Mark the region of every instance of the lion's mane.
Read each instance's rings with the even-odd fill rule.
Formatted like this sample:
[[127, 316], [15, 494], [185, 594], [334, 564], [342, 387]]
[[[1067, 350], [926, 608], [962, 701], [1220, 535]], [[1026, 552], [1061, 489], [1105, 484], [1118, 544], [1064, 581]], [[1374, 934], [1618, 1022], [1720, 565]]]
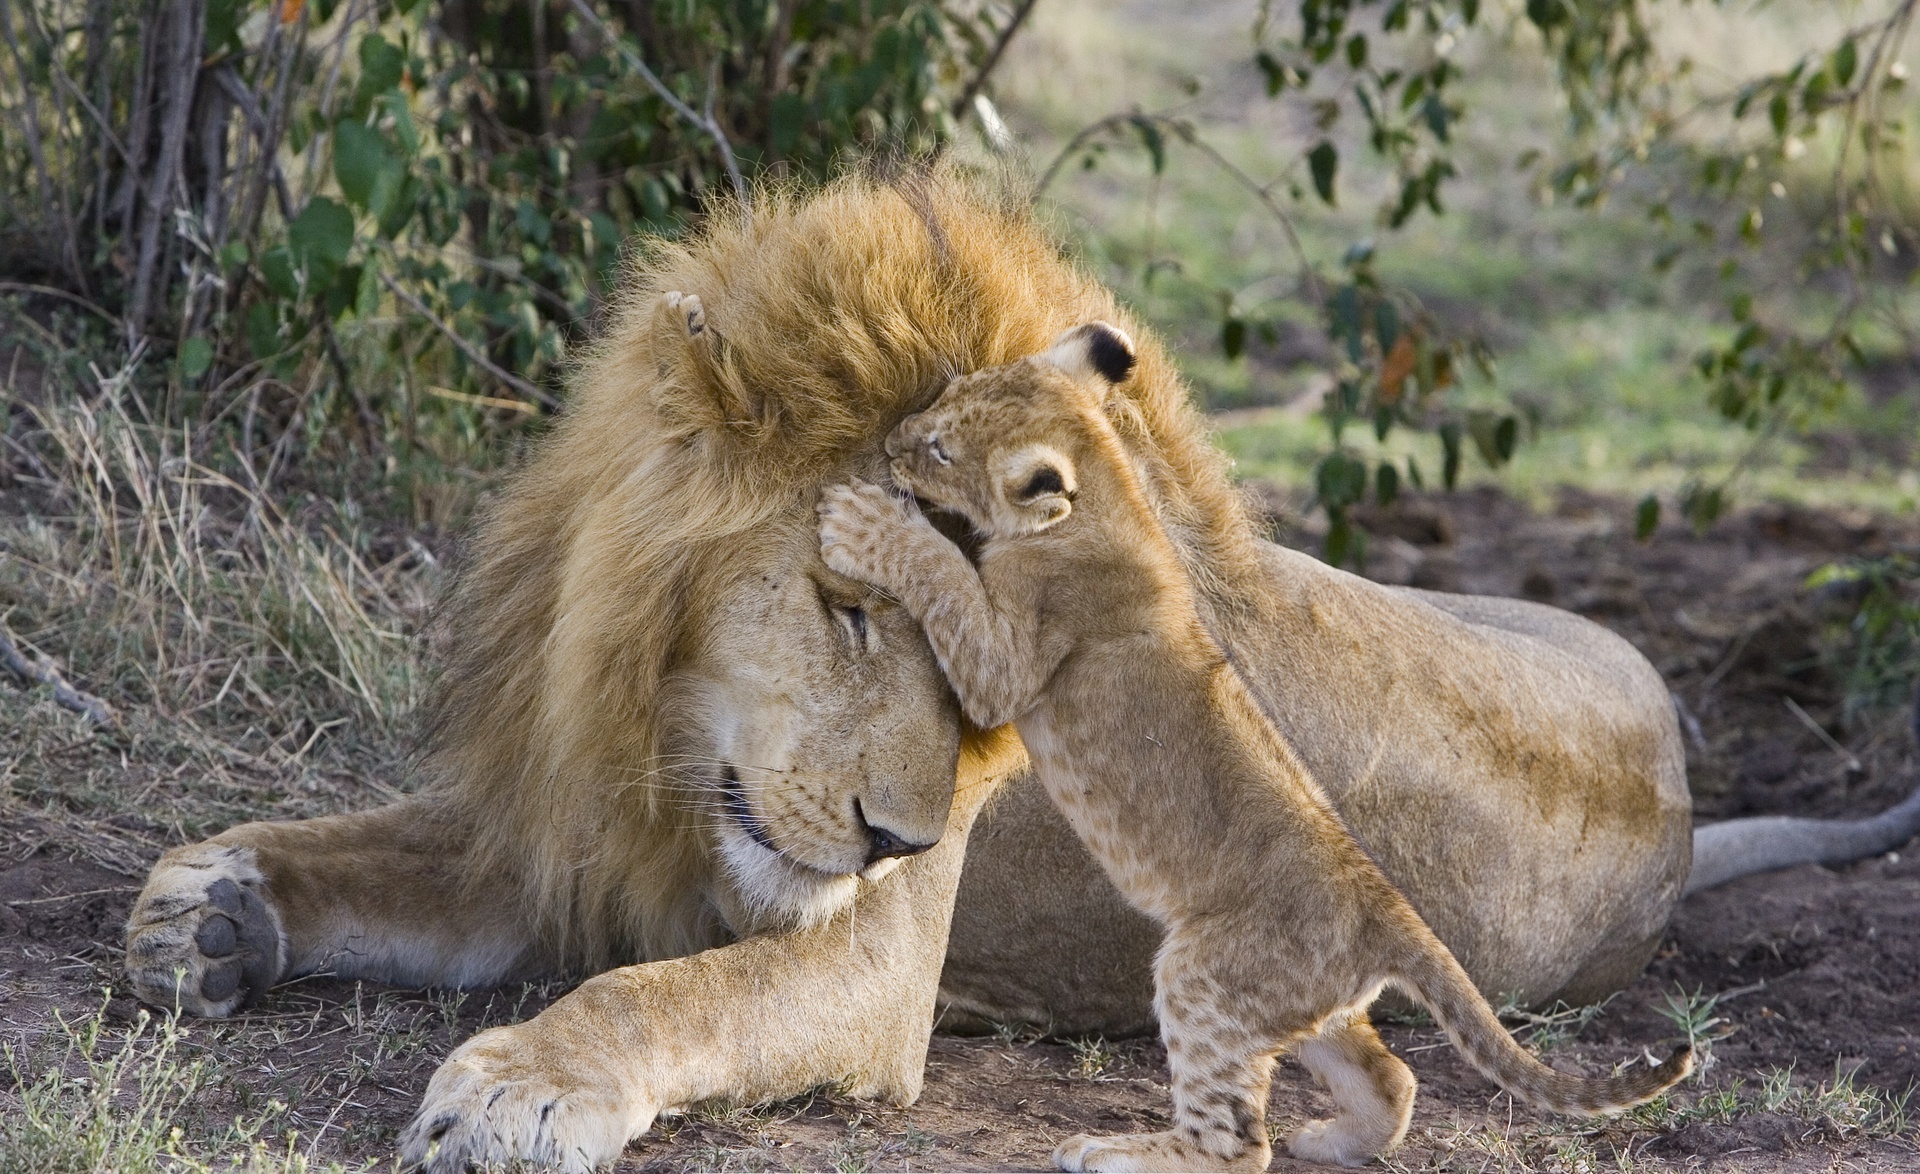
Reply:
[[[467, 875], [515, 877], [550, 949], [567, 964], [589, 968], [686, 954], [727, 938], [703, 895], [717, 868], [663, 770], [662, 720], [677, 668], [698, 649], [717, 587], [757, 557], [767, 536], [810, 525], [817, 488], [874, 459], [881, 439], [902, 416], [927, 406], [949, 376], [1038, 352], [1062, 329], [1097, 317], [1121, 323], [1140, 342], [1137, 372], [1113, 403], [1116, 423], [1143, 464], [1160, 510], [1199, 574], [1252, 556], [1251, 531], [1215, 449], [1164, 351], [1100, 284], [1073, 267], [1024, 206], [946, 172], [892, 182], [852, 175], [817, 191], [763, 191], [749, 216], [718, 207], [690, 239], [643, 242], [603, 335], [579, 363], [565, 414], [490, 510], [472, 547], [470, 568], [444, 610], [450, 645], [432, 718], [426, 783], [482, 827]], [[699, 294], [723, 343], [721, 362], [694, 367], [652, 331], [654, 301], [670, 288]]]

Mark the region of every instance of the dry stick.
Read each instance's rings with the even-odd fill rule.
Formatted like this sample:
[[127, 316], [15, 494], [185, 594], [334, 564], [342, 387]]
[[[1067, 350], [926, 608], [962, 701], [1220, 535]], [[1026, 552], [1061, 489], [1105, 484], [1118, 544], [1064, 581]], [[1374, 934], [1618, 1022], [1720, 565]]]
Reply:
[[1862, 773], [1863, 767], [1859, 759], [1841, 744], [1790, 697], [1783, 697], [1786, 707], [1824, 743], [1843, 759], [1849, 772], [1856, 774]]
[[491, 375], [519, 391], [524, 395], [550, 408], [558, 408], [558, 402], [553, 396], [537, 386], [515, 376], [496, 365], [474, 344], [437, 316], [419, 299], [404, 289], [389, 275], [383, 273], [379, 276], [383, 284], [398, 298], [419, 314], [444, 335], [473, 362]]
[[120, 320], [103, 308], [85, 298], [73, 293], [53, 287], [31, 283], [10, 281], [0, 281], [0, 292], [26, 293], [53, 297], [65, 300], [90, 312], [117, 326]]
[[99, 698], [76, 689], [67, 682], [55, 664], [44, 656], [32, 661], [19, 650], [4, 627], [0, 627], [0, 664], [28, 683], [52, 686], [55, 702], [67, 709], [83, 714], [96, 725], [109, 726], [117, 724], [109, 705]]
[[172, 0], [172, 40], [167, 48], [171, 59], [167, 67], [160, 154], [156, 162], [140, 240], [126, 324], [130, 339], [144, 333], [152, 308], [164, 234], [170, 235], [172, 217], [170, 204], [184, 157], [188, 125], [198, 76], [198, 51], [204, 36], [205, 7], [199, 0]]
[[679, 97], [649, 68], [641, 57], [616, 36], [584, 0], [571, 0], [572, 7], [638, 72], [659, 97], [680, 117], [713, 139], [744, 214], [751, 217], [750, 194], [727, 136], [711, 112], [713, 96], [711, 85], [706, 115], [696, 111]]
[[1023, 0], [999, 35], [987, 57], [961, 94], [952, 105], [951, 114], [957, 120], [964, 118], [975, 97], [981, 92], [986, 82], [999, 63], [1009, 43], [1033, 10], [1038, 0]]

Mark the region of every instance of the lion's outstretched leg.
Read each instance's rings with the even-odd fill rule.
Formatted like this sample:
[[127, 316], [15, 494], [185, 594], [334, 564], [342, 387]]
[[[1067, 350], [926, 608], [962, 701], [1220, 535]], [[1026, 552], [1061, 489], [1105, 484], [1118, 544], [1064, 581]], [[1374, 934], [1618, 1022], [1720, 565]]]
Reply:
[[850, 908], [820, 927], [762, 934], [689, 957], [622, 968], [592, 978], [530, 1021], [479, 1033], [455, 1050], [431, 1080], [418, 1115], [401, 1136], [402, 1163], [430, 1174], [449, 1174], [528, 1158], [569, 1171], [587, 1171], [613, 1158], [663, 1110], [719, 1098], [757, 1104], [837, 1081], [852, 1095], [908, 1104], [919, 1096], [944, 945], [968, 827], [979, 802], [960, 803], [941, 843], [863, 890]]
[[293, 822], [260, 822], [237, 826], [206, 842], [173, 849], [158, 862], [128, 920], [127, 967], [135, 993], [147, 1002], [213, 1018], [231, 1014], [279, 981], [302, 974], [325, 972], [409, 984], [477, 985], [499, 980], [538, 962], [506, 877], [469, 878], [461, 870], [464, 823], [436, 799], [421, 796], [362, 813]]
[[1331, 1093], [1336, 1112], [1333, 1118], [1307, 1122], [1290, 1138], [1289, 1151], [1296, 1157], [1310, 1161], [1348, 1166], [1359, 1165], [1398, 1146], [1410, 1123], [1417, 1082], [1406, 1065], [1385, 1048], [1363, 1010], [1329, 1019], [1318, 1034], [1300, 1044], [1295, 1055]]

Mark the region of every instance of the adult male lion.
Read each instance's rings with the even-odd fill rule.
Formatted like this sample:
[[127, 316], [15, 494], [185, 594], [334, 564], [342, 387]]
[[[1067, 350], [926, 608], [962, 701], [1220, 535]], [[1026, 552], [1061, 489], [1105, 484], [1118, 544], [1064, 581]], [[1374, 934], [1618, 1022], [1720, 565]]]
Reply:
[[320, 970], [403, 983], [469, 985], [566, 970], [601, 972], [532, 1021], [475, 1036], [436, 1074], [402, 1151], [437, 1170], [520, 1156], [581, 1168], [613, 1155], [663, 1109], [720, 1096], [756, 1102], [827, 1082], [905, 1103], [917, 1095], [938, 992], [957, 1018], [1025, 1019], [1072, 1032], [1146, 1027], [1154, 931], [1121, 903], [1036, 787], [1013, 783], [978, 830], [974, 817], [1022, 764], [1017, 739], [963, 727], [922, 636], [901, 609], [828, 571], [818, 559], [813, 510], [821, 486], [885, 471], [881, 440], [900, 418], [925, 406], [950, 375], [1035, 353], [1063, 328], [1099, 317], [1141, 339], [1122, 434], [1195, 581], [1203, 613], [1264, 705], [1371, 851], [1484, 989], [1536, 999], [1597, 997], [1630, 979], [1652, 949], [1689, 869], [1689, 805], [1675, 723], [1661, 678], [1627, 644], [1577, 617], [1534, 605], [1379, 587], [1258, 539], [1165, 352], [1095, 283], [1069, 266], [1027, 214], [941, 176], [896, 188], [852, 177], [808, 198], [766, 195], [748, 219], [721, 215], [690, 243], [655, 246], [579, 378], [572, 407], [481, 528], [469, 574], [447, 606], [457, 620], [420, 792], [386, 808], [306, 822], [248, 824], [163, 857], [130, 917], [127, 964], [143, 998], [225, 1016], [281, 978]]

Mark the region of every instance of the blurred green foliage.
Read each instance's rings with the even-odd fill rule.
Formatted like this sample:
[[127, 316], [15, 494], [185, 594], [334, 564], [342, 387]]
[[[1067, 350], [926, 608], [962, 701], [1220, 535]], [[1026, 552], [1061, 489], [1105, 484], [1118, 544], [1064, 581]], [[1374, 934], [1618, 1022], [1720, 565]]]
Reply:
[[686, 105], [719, 127], [746, 174], [825, 175], [856, 154], [926, 154], [953, 134], [950, 106], [986, 61], [1011, 14], [1001, 5], [921, 0], [687, 0], [603, 4], [590, 20], [567, 0], [141, 0], [16, 0], [0, 11], [0, 251], [11, 274], [70, 293], [168, 365], [166, 377], [137, 381], [155, 414], [203, 422], [267, 383], [267, 415], [302, 415], [310, 432], [339, 421], [374, 446], [408, 433], [428, 399], [447, 411], [533, 414], [554, 403], [565, 356], [615, 279], [623, 245], [634, 233], [676, 234], [709, 198], [727, 197], [726, 155], [706, 128], [678, 115], [630, 64], [635, 55]]

